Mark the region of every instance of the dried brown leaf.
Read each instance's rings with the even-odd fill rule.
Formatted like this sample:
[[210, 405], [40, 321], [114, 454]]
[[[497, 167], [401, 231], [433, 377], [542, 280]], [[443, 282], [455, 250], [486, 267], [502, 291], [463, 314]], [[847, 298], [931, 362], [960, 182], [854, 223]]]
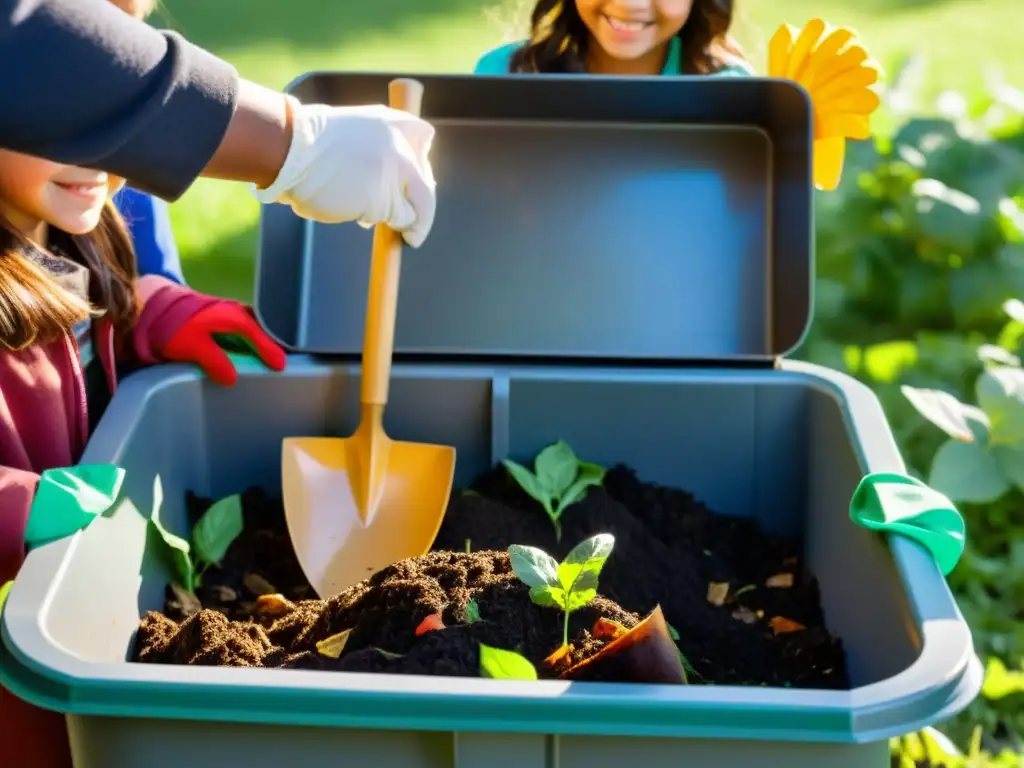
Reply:
[[341, 655], [348, 640], [351, 629], [331, 636], [321, 641], [317, 642], [316, 647], [319, 654], [336, 660]]
[[794, 575], [791, 573], [780, 573], [770, 577], [766, 580], [765, 585], [770, 588], [791, 588], [794, 583]]
[[771, 619], [769, 623], [773, 630], [773, 632], [777, 635], [801, 631], [807, 628], [804, 625], [784, 617], [776, 616]]
[[708, 586], [707, 595], [707, 601], [714, 606], [722, 606], [727, 599], [730, 586], [728, 582], [722, 583], [714, 582], [710, 582]]

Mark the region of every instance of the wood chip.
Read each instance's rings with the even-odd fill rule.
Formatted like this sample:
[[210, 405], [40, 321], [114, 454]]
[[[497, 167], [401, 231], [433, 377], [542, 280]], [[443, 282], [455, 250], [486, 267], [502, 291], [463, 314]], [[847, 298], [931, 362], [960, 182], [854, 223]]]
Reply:
[[247, 590], [255, 597], [259, 597], [263, 595], [274, 594], [278, 593], [278, 590], [262, 576], [256, 573], [246, 572], [243, 577], [243, 582]]
[[350, 629], [331, 636], [323, 640], [316, 643], [317, 652], [322, 655], [334, 659], [339, 658], [346, 644], [352, 630]]
[[600, 617], [595, 623], [592, 628], [591, 633], [595, 638], [611, 641], [616, 639], [628, 633], [629, 630], [623, 625], [618, 622]]
[[757, 617], [755, 613], [748, 608], [741, 606], [732, 613], [732, 617], [746, 624], [752, 624], [757, 621]]
[[794, 577], [792, 573], [780, 573], [770, 577], [766, 580], [765, 585], [770, 588], [791, 588], [794, 583]]
[[801, 631], [805, 629], [805, 626], [797, 622], [784, 617], [776, 616], [771, 619], [769, 623], [772, 628], [774, 633], [777, 635]]
[[568, 657], [574, 649], [572, 643], [560, 646], [546, 658], [544, 660], [544, 664], [550, 667], [553, 667]]
[[709, 603], [715, 606], [722, 606], [725, 602], [728, 596], [729, 588], [729, 582], [724, 583], [710, 582], [708, 586], [707, 594], [706, 598]]
[[260, 596], [256, 601], [255, 606], [255, 614], [261, 617], [276, 618], [288, 614], [295, 610], [295, 605], [281, 594], [268, 594]]
[[179, 606], [181, 614], [185, 617], [189, 617], [198, 613], [203, 610], [203, 606], [197, 596], [187, 590], [176, 582], [172, 581], [169, 586], [174, 601]]

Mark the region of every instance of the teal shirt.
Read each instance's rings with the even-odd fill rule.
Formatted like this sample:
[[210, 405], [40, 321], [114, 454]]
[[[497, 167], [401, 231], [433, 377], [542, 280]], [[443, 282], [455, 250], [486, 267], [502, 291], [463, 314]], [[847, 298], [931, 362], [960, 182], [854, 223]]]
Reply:
[[[496, 48], [484, 54], [478, 61], [472, 74], [489, 75], [509, 75], [509, 63], [514, 52], [523, 46], [525, 42], [521, 41]], [[677, 36], [670, 39], [668, 54], [661, 75], [669, 76], [682, 74], [682, 57], [681, 42]], [[716, 76], [748, 76], [754, 74], [749, 66], [744, 63], [738, 63], [727, 67], [715, 73]]]

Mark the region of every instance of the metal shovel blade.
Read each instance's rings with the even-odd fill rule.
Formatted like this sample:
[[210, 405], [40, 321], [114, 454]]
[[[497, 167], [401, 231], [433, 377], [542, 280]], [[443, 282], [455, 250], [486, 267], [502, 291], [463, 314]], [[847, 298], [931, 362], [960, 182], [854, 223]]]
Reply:
[[[282, 443], [283, 500], [290, 537], [301, 567], [320, 598], [328, 598], [361, 581], [388, 564], [429, 551], [442, 522], [453, 483], [455, 452], [454, 447], [391, 440], [380, 434], [369, 452], [359, 432], [351, 438], [287, 438]], [[360, 485], [367, 474], [379, 478], [379, 484], [371, 480], [369, 494]], [[362, 464], [370, 454], [379, 465], [368, 471]], [[369, 495], [366, 505], [360, 504], [360, 497]], [[382, 438], [387, 443], [383, 446], [375, 444]]]

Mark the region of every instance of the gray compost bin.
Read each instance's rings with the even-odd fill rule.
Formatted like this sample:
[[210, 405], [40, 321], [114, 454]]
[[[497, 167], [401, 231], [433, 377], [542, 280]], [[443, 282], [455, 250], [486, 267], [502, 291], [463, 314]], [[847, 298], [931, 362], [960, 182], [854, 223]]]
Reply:
[[[888, 738], [952, 716], [978, 693], [981, 673], [966, 625], [936, 564], [919, 544], [858, 529], [848, 518], [849, 497], [864, 473], [905, 469], [878, 402], [866, 387], [835, 371], [779, 359], [798, 344], [811, 317], [812, 253], [811, 118], [806, 94], [794, 84], [764, 79], [477, 78], [425, 76], [424, 112], [439, 128], [433, 154], [441, 197], [430, 242], [404, 260], [388, 431], [397, 438], [456, 445], [458, 485], [508, 456], [525, 461], [559, 437], [595, 463], [628, 462], [647, 480], [690, 489], [721, 513], [754, 517], [771, 530], [803, 536], [806, 564], [819, 579], [827, 624], [845, 642], [851, 691], [510, 681], [126, 663], [140, 615], [161, 606], [169, 574], [145, 542], [156, 477], [161, 479], [164, 523], [184, 531], [186, 490], [220, 498], [254, 484], [278, 487], [282, 437], [351, 434], [358, 418], [359, 366], [371, 233], [354, 225], [312, 226], [279, 205], [263, 209], [256, 304], [264, 327], [296, 353], [282, 376], [248, 366], [233, 389], [220, 389], [189, 368], [168, 366], [140, 372], [125, 381], [91, 440], [85, 462], [114, 462], [128, 469], [125, 496], [115, 513], [80, 534], [30, 553], [3, 616], [3, 684], [38, 705], [66, 712], [78, 768], [346, 766], [352, 768], [610, 768], [619, 766], [721, 768], [884, 768]], [[388, 75], [314, 74], [294, 86], [303, 100], [353, 104], [385, 101]]]

